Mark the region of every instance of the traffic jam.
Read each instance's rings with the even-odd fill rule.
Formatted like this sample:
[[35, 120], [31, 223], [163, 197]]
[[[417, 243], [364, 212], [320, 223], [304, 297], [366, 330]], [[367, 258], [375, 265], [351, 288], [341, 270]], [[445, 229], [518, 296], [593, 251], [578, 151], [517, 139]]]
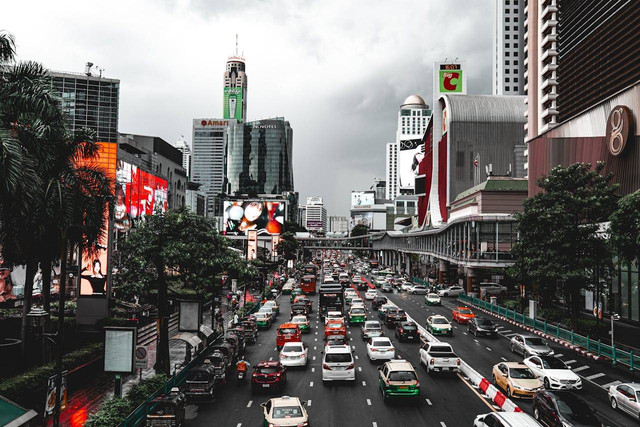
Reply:
[[506, 330], [492, 316], [460, 303], [457, 296], [465, 290], [459, 286], [424, 286], [378, 266], [376, 261], [330, 251], [317, 251], [312, 262], [301, 266], [294, 273], [278, 278], [278, 292], [260, 304], [259, 308], [227, 329], [223, 342], [212, 347], [202, 367], [190, 370], [184, 391], [186, 406], [184, 419], [187, 424], [199, 425], [198, 418], [215, 415], [222, 425], [308, 426], [312, 425], [339, 425], [540, 426], [590, 426], [631, 425], [639, 420], [640, 385], [620, 381], [605, 390], [574, 372], [576, 362], [540, 337], [522, 330]]

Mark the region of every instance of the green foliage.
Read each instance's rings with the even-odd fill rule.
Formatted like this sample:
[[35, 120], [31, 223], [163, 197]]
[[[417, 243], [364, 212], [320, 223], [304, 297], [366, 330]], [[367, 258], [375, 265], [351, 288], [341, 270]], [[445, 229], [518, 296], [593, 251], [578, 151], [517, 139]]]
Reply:
[[291, 260], [296, 259], [297, 253], [300, 247], [299, 242], [295, 239], [295, 235], [291, 232], [287, 232], [282, 235], [278, 248], [279, 250], [285, 260]]
[[510, 310], [519, 310], [519, 309], [521, 305], [519, 300], [505, 300], [501, 302], [502, 306]]
[[357, 224], [352, 230], [350, 236], [353, 237], [365, 235], [369, 234], [369, 229], [366, 225], [362, 224]]
[[164, 385], [168, 378], [163, 375], [156, 375], [150, 378], [145, 379], [135, 384], [124, 397], [119, 398], [114, 396], [102, 404], [99, 410], [88, 417], [85, 427], [114, 427], [120, 425], [125, 418], [152, 395]]
[[297, 232], [307, 232], [308, 230], [304, 227], [295, 222], [285, 220], [284, 228], [285, 232], [294, 234]]
[[611, 238], [610, 239], [612, 247], [618, 257], [630, 263], [640, 260], [640, 190], [621, 198], [618, 203], [618, 208], [610, 217], [611, 222], [610, 227]]
[[[25, 397], [37, 392], [45, 387], [49, 377], [55, 374], [55, 364], [54, 362], [37, 367], [13, 377], [4, 380], [0, 382], [0, 395], [12, 400], [19, 402]], [[69, 370], [88, 362], [103, 355], [103, 343], [95, 343], [69, 353], [63, 357], [63, 370]]]

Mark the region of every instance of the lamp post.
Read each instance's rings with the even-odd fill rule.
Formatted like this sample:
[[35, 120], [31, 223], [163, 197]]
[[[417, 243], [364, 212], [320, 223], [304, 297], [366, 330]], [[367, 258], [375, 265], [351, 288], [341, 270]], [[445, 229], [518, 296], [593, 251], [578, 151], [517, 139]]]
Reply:
[[619, 314], [615, 313], [612, 313], [610, 318], [611, 324], [611, 331], [610, 329], [611, 341], [612, 347], [615, 347], [614, 332], [614, 321], [616, 321], [620, 320], [620, 318]]

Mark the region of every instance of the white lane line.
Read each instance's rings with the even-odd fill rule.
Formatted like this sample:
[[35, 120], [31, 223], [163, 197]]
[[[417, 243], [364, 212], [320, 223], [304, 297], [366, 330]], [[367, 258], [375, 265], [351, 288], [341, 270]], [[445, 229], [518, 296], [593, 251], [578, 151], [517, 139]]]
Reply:
[[567, 364], [578, 362], [575, 360], [574, 359], [570, 360], [564, 362]]
[[318, 335], [318, 332], [316, 330], [315, 335]]
[[430, 406], [432, 406], [432, 401], [431, 403], [430, 399], [426, 398], [428, 399], [425, 399], [427, 404]]
[[317, 337], [316, 339], [315, 337], [315, 341], [318, 341]]
[[377, 427], [377, 423], [376, 422], [372, 422], [372, 427]]
[[359, 359], [358, 355], [355, 355], [356, 360]]
[[366, 399], [367, 405], [369, 406], [373, 405], [372, 404], [370, 399]]
[[508, 338], [510, 338], [516, 335], [516, 333], [512, 333], [510, 334], [501, 334], [504, 336]]
[[362, 385], [366, 387], [366, 381], [362, 381]]
[[316, 360], [316, 356], [312, 356], [314, 357], [311, 359], [315, 361]]
[[359, 365], [358, 370], [360, 372], [362, 372], [362, 369]]
[[573, 372], [578, 372], [591, 368], [587, 365], [586, 365], [573, 369]]
[[237, 427], [241, 427], [242, 425], [242, 423], [239, 423], [235, 426]]
[[314, 346], [314, 350], [318, 349], [316, 348], [318, 347]]
[[315, 369], [313, 366], [311, 370], [313, 374], [314, 371], [315, 373]]
[[621, 382], [616, 380], [616, 381], [611, 382], [606, 384], [600, 387], [607, 389], [612, 386], [616, 386], [620, 384], [621, 384]]
[[509, 329], [506, 329], [499, 332], [503, 333], [507, 333], [513, 331]]
[[507, 361], [507, 359], [503, 357], [501, 357], [501, 360], [506, 361]]
[[488, 347], [485, 348], [489, 351], [492, 351], [492, 349]]
[[273, 361], [273, 357], [269, 357], [271, 358], [268, 360]]
[[308, 386], [313, 387], [314, 384], [313, 381], [309, 383], [311, 384]]
[[245, 407], [250, 408], [253, 402], [254, 401], [250, 400], [247, 405], [247, 406]]
[[463, 332], [464, 335], [467, 335], [467, 332]]
[[442, 421], [440, 423], [441, 427], [447, 427], [445, 423]]
[[564, 355], [562, 353], [558, 353], [554, 355], [554, 357], [559, 358], [563, 357]]
[[496, 326], [496, 330], [502, 329], [504, 327], [502, 326]]
[[592, 380], [605, 376], [605, 374], [603, 373], [597, 373], [586, 377], [586, 379], [591, 380]]
[[274, 352], [275, 351], [279, 350], [276, 348], [278, 347], [274, 348]]
[[480, 342], [476, 339], [474, 339], [475, 344], [476, 343], [478, 343]]
[[307, 406], [310, 407], [312, 404], [312, 400], [308, 400], [307, 402]]

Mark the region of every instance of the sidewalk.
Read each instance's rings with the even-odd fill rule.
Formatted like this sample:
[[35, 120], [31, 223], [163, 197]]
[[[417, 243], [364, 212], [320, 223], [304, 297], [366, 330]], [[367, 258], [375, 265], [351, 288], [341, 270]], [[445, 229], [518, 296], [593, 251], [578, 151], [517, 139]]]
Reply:
[[[76, 390], [70, 390], [68, 398], [68, 407], [61, 413], [60, 420], [60, 424], [65, 426], [80, 427], [84, 426], [88, 415], [98, 410], [101, 403], [111, 397], [114, 393], [114, 374], [109, 374], [101, 373], [98, 377], [88, 381], [84, 386]], [[170, 340], [169, 343], [171, 373], [173, 372], [175, 364], [184, 362], [185, 357], [185, 349], [186, 345], [183, 341], [175, 340]], [[139, 381], [139, 374], [138, 373], [123, 378], [123, 395], [125, 395], [130, 388]], [[142, 377], [145, 379], [151, 377], [156, 373], [152, 366], [142, 371]], [[211, 325], [211, 309], [203, 314], [203, 323], [207, 325]], [[227, 311], [224, 315], [225, 323], [231, 320], [232, 313]], [[177, 327], [169, 330], [169, 338], [177, 334]], [[54, 421], [50, 417], [45, 425], [52, 426]]]

